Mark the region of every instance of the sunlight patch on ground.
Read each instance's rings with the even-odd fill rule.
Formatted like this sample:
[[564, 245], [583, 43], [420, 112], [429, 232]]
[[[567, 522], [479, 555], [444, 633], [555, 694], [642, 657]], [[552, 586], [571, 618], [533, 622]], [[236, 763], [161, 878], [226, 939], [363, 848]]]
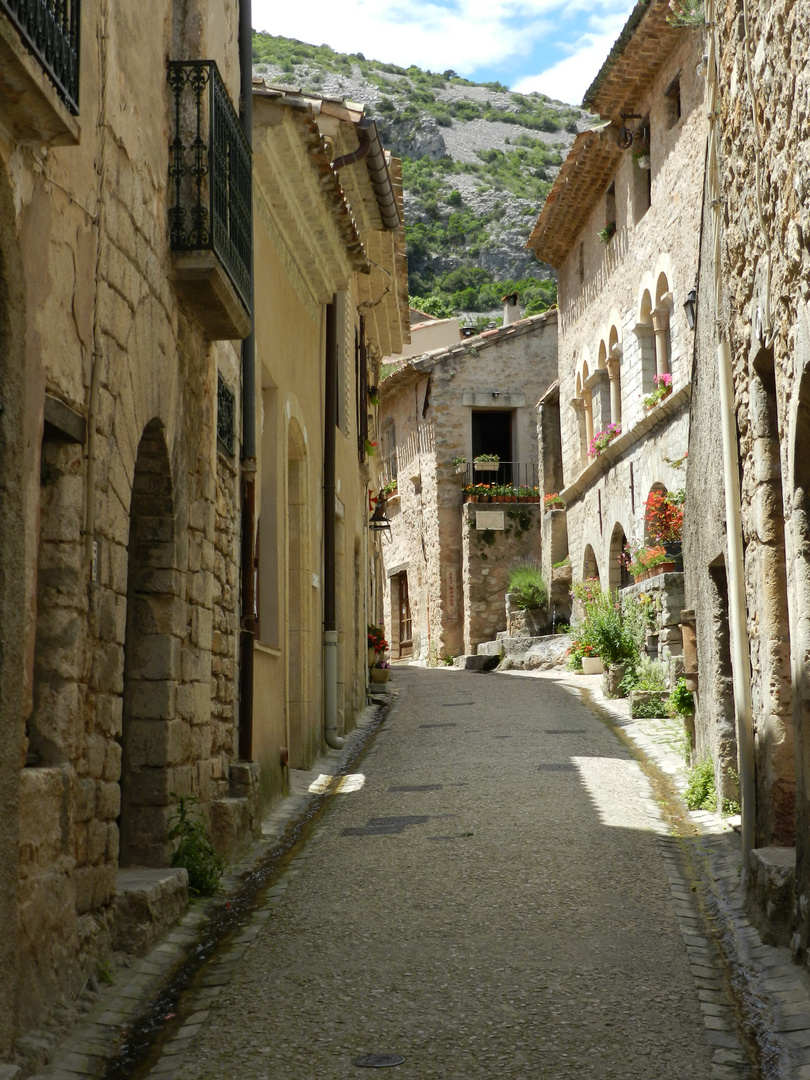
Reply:
[[621, 758], [587, 757], [576, 757], [571, 759], [578, 769], [580, 778], [590, 797], [601, 823], [609, 827], [650, 829], [651, 825], [648, 809], [648, 801], [651, 794], [648, 783], [637, 762]]
[[365, 774], [351, 774], [344, 776], [337, 776], [322, 774], [310, 785], [308, 791], [313, 794], [345, 794], [358, 791], [365, 785]]

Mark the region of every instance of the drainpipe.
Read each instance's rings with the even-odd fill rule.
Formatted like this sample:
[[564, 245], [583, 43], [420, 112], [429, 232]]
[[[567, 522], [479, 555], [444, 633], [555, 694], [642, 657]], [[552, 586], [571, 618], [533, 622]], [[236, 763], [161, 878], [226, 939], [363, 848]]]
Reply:
[[717, 71], [717, 49], [715, 17], [715, 0], [707, 0], [705, 17], [709, 36], [708, 68], [709, 88], [709, 138], [708, 171], [709, 194], [712, 208], [715, 303], [719, 342], [717, 347], [718, 377], [721, 411], [728, 552], [729, 616], [732, 644], [733, 682], [737, 728], [741, 821], [742, 882], [744, 886], [749, 870], [749, 855], [755, 844], [755, 768], [752, 711], [750, 659], [749, 655], [741, 513], [740, 480], [731, 350], [721, 322], [722, 301], [721, 222], [723, 201], [720, 186], [718, 154], [719, 83]]
[[325, 394], [323, 488], [324, 570], [323, 595], [323, 656], [324, 702], [323, 731], [325, 743], [332, 749], [342, 749], [344, 740], [337, 733], [337, 659], [338, 637], [336, 622], [336, 526], [335, 505], [336, 501], [335, 468], [337, 417], [337, 351], [336, 296], [326, 309], [325, 360]]
[[[250, 295], [251, 331], [242, 344], [242, 448], [241, 465], [243, 486], [242, 511], [242, 557], [240, 653], [239, 756], [245, 762], [253, 759], [253, 673], [255, 621], [254, 570], [255, 550], [256, 399], [255, 394], [255, 339], [253, 327], [254, 308], [253, 255], [251, 247]], [[252, 23], [251, 0], [239, 0], [240, 123], [249, 145], [252, 150]]]

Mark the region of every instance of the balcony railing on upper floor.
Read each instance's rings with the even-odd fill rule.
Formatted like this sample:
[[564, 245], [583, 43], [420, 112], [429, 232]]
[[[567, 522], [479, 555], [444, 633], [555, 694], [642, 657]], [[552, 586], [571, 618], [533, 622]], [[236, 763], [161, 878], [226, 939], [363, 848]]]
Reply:
[[462, 474], [462, 485], [464, 493], [468, 496], [470, 488], [476, 488], [475, 494], [479, 500], [489, 494], [490, 497], [503, 497], [525, 502], [539, 501], [539, 468], [537, 462], [513, 462], [499, 461], [495, 468], [481, 468], [470, 462]]
[[80, 0], [0, 0], [0, 15], [5, 14], [16, 28], [26, 48], [35, 58], [53, 84], [70, 112], [77, 116], [79, 109], [79, 60]]
[[250, 315], [252, 287], [252, 194], [251, 151], [214, 60], [174, 61], [169, 63], [168, 79], [174, 98], [174, 138], [170, 148], [170, 199], [169, 220], [172, 251], [180, 253], [212, 252], [221, 263], [246, 312]]

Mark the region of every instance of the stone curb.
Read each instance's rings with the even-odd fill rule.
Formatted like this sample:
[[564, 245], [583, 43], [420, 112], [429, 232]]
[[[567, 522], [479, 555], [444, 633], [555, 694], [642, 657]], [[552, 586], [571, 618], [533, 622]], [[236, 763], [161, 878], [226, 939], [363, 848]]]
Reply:
[[[242, 877], [278, 846], [288, 828], [301, 819], [323, 791], [309, 790], [320, 776], [338, 776], [369, 735], [369, 726], [379, 719], [381, 708], [394, 703], [396, 696], [395, 687], [370, 695], [371, 704], [358, 715], [355, 729], [346, 738], [342, 750], [329, 750], [307, 771], [290, 770], [290, 794], [275, 804], [262, 822], [262, 838], [252, 843], [224, 879], [215, 898], [191, 905], [179, 921], [145, 957], [135, 960], [130, 968], [119, 973], [120, 984], [100, 988], [96, 1005], [58, 1040], [47, 1032], [32, 1032], [20, 1039], [21, 1048], [35, 1047], [50, 1058], [49, 1065], [32, 1074], [29, 1068], [14, 1064], [0, 1064], [0, 1080], [84, 1080], [101, 1074], [106, 1064], [117, 1054], [129, 1027], [142, 1015], [159, 991], [164, 987], [197, 940], [207, 920], [240, 888]], [[227, 970], [239, 959], [258, 932], [259, 911], [245, 926], [239, 936], [215, 963], [206, 977], [204, 994], [197, 994], [202, 1006], [213, 998], [230, 977]], [[205, 1018], [204, 1010], [191, 1017], [165, 1048], [171, 1060], [170, 1046], [180, 1053], [182, 1041], [191, 1037]], [[271, 903], [277, 902], [286, 885], [283, 881], [267, 893]], [[292, 860], [284, 874], [296, 873], [297, 858]], [[160, 1076], [160, 1064], [153, 1073]]]
[[[793, 1080], [810, 1080], [810, 975], [793, 961], [788, 948], [765, 945], [745, 914], [740, 879], [739, 839], [729, 819], [702, 811], [689, 811], [684, 805], [683, 814], [698, 834], [698, 841], [688, 855], [701, 882], [705, 907], [716, 925], [718, 945], [731, 972], [732, 991], [743, 1006], [743, 1021], [747, 1036], [756, 1044], [766, 1075]], [[607, 698], [602, 691], [602, 675], [585, 676], [556, 671], [509, 671], [510, 676], [547, 679], [588, 700], [598, 711], [608, 715], [612, 723], [668, 777], [682, 797], [687, 785], [686, 766], [682, 751], [682, 734], [678, 721], [666, 719], [644, 720], [631, 718], [628, 700]], [[724, 1047], [723, 1039], [709, 1037], [716, 1045], [712, 1076], [740, 1076], [738, 1050]], [[707, 987], [698, 989], [708, 1035], [721, 1028]], [[691, 953], [693, 946], [682, 922], [687, 949]], [[661, 844], [676, 842], [671, 836], [658, 839]], [[673, 880], [673, 897], [679, 894]]]

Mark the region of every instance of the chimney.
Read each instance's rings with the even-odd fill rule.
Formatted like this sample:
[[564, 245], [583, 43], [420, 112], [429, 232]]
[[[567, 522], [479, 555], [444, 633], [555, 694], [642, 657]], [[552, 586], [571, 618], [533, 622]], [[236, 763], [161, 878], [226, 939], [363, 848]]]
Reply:
[[513, 292], [501, 298], [504, 304], [503, 326], [507, 326], [519, 320], [520, 316], [519, 293]]

